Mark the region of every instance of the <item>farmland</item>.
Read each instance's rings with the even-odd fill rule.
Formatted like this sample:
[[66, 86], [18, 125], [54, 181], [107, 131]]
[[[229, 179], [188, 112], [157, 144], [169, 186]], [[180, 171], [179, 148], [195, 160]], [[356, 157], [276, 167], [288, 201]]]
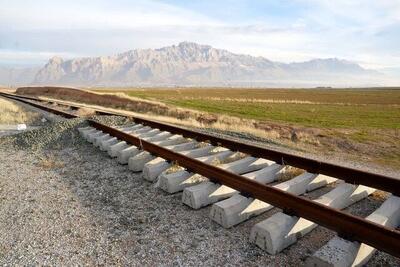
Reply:
[[[236, 126], [241, 131], [255, 133], [248, 121], [253, 121], [256, 128], [266, 131], [257, 134], [298, 150], [326, 155], [357, 161], [362, 161], [390, 168], [399, 169], [400, 163], [400, 88], [330, 89], [232, 89], [210, 88], [175, 88], [171, 89], [161, 88], [148, 89], [128, 88], [95, 88], [96, 93], [117, 93], [133, 98], [161, 102], [169, 106], [185, 108], [219, 116], [227, 116], [244, 119], [243, 127]], [[296, 133], [295, 143], [292, 137], [292, 132]]]
[[390, 89], [301, 89], [296, 90], [284, 89], [165, 89], [104, 89], [95, 91], [115, 93], [122, 92], [129, 96], [158, 101], [175, 106], [193, 109], [212, 113], [229, 115], [243, 118], [292, 124], [300, 126], [330, 128], [355, 128], [366, 129], [370, 128], [381, 129], [400, 129], [400, 90]]

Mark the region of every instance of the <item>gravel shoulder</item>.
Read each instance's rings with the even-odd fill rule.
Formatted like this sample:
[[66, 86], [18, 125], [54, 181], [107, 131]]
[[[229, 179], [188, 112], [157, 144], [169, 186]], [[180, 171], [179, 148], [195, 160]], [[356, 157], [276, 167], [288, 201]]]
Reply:
[[[193, 211], [181, 203], [181, 194], [168, 195], [142, 179], [140, 174], [132, 172], [83, 140], [75, 129], [85, 123], [80, 119], [57, 121], [45, 127], [9, 137], [0, 137], [0, 266], [29, 265], [118, 265], [149, 266], [239, 266], [297, 266], [302, 264], [306, 258], [332, 238], [335, 234], [321, 226], [297, 243], [276, 256], [271, 256], [248, 242], [250, 230], [253, 225], [279, 210], [275, 209], [231, 229], [224, 229], [209, 219], [210, 208]], [[377, 208], [382, 201], [369, 198], [356, 204], [348, 211], [355, 214], [365, 216]], [[384, 253], [377, 253], [368, 265], [394, 266], [400, 265], [400, 261]], [[119, 116], [101, 119], [108, 124], [120, 124], [127, 121]], [[326, 188], [312, 193], [308, 197], [313, 198], [326, 192]]]

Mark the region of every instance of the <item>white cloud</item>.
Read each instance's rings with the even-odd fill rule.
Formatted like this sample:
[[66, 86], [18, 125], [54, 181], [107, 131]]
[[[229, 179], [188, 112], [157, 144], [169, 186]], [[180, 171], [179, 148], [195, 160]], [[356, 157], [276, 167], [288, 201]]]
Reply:
[[30, 30], [35, 29], [45, 30], [52, 29], [109, 29], [134, 28], [161, 25], [193, 26], [204, 25], [216, 25], [221, 23], [217, 21], [192, 11], [157, 2], [149, 1], [131, 1], [128, 6], [115, 7], [111, 6], [108, 1], [70, 1], [66, 2], [56, 1], [20, 1], [16, 0], [12, 4], [3, 6], [0, 10], [0, 23], [14, 29]]
[[[263, 56], [272, 59], [286, 62], [307, 60], [319, 57], [336, 57], [349, 59], [368, 67], [400, 66], [400, 56], [398, 52], [400, 37], [392, 32], [400, 28], [400, 1], [386, 0], [375, 1], [371, 0], [338, 1], [320, 0], [295, 0], [297, 4], [309, 8], [290, 16], [278, 19], [267, 11], [262, 18], [241, 18], [236, 21], [225, 21], [223, 17], [212, 17], [205, 11], [183, 8], [155, 1], [128, 1], [122, 0], [108, 1], [104, 0], [98, 1], [52, 1], [48, 0], [28, 1], [15, 0], [11, 1], [0, 0], [0, 49], [14, 51], [7, 56], [0, 54], [0, 61], [22, 61], [21, 53], [31, 53], [24, 58], [28, 61], [42, 63], [46, 55], [60, 54], [66, 57], [73, 55], [98, 55], [113, 54], [135, 48], [157, 48], [185, 40], [208, 44], [235, 52]], [[220, 1], [220, 8], [224, 8], [224, 1]], [[232, 9], [240, 15], [240, 9]]]
[[327, 0], [299, 0], [299, 2], [309, 3], [311, 11], [306, 14], [308, 19], [328, 28], [333, 28], [338, 30], [351, 28], [360, 30], [368, 33], [372, 33], [395, 23], [400, 22], [400, 1], [394, 0], [350, 0], [337, 0], [333, 1]]

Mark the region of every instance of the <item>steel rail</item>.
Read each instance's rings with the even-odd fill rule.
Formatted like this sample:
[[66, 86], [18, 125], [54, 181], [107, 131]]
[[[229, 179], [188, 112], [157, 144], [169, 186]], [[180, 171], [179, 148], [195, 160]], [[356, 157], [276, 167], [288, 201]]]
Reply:
[[50, 108], [44, 105], [40, 105], [40, 104], [29, 101], [26, 100], [19, 97], [16, 97], [13, 95], [8, 94], [4, 93], [0, 93], [1, 96], [11, 99], [16, 100], [35, 107], [57, 115], [59, 115], [66, 118], [77, 118], [78, 116], [68, 112], [62, 111], [55, 109]]
[[[302, 217], [334, 231], [348, 239], [364, 243], [397, 257], [400, 257], [400, 231], [398, 231], [352, 215], [339, 210], [328, 207], [303, 197], [296, 196], [276, 188], [258, 182], [197, 160], [172, 151], [141, 139], [108, 126], [102, 124], [93, 120], [88, 120], [89, 124], [95, 128], [133, 145], [140, 146], [145, 150], [167, 160], [176, 162], [181, 166], [186, 168], [190, 171], [198, 173], [216, 182], [233, 188], [244, 194], [268, 203], [280, 208], [285, 212], [294, 216]], [[43, 106], [29, 101], [24, 102], [60, 115], [60, 111]], [[12, 98], [18, 100], [22, 100], [17, 98]], [[68, 114], [76, 117], [76, 115]]]
[[230, 187], [252, 197], [271, 204], [282, 209], [285, 212], [291, 215], [305, 218], [330, 229], [349, 239], [365, 243], [400, 258], [400, 231], [395, 230], [329, 207], [305, 198], [293, 195], [284, 191], [278, 189], [230, 172], [222, 169], [202, 162], [196, 159], [185, 156], [181, 154], [154, 144], [95, 121], [89, 119], [89, 124], [95, 128], [133, 145], [140, 147], [144, 150], [161, 157], [172, 162], [172, 161], [192, 172], [197, 173], [209, 178], [213, 181]]
[[[61, 101], [48, 100], [37, 98], [32, 97], [24, 96], [13, 94], [8, 93], [0, 92], [0, 95], [12, 97], [20, 99], [28, 99], [34, 101], [42, 102], [46, 102], [50, 104], [52, 104], [54, 103], [58, 105], [69, 107], [75, 110], [82, 108], [83, 106], [78, 105], [74, 105], [60, 102]], [[101, 110], [97, 109], [93, 109], [97, 115], [114, 115], [123, 116], [125, 115], [119, 114], [117, 114]]]
[[[365, 171], [358, 169], [342, 166], [313, 159], [258, 146], [242, 143], [232, 140], [194, 131], [177, 126], [126, 115], [126, 114], [95, 109], [98, 114], [111, 115], [116, 115], [130, 117], [134, 122], [176, 134], [180, 134], [185, 137], [192, 138], [198, 141], [207, 141], [214, 145], [220, 145], [235, 151], [240, 151], [256, 157], [265, 158], [276, 162], [280, 164], [288, 165], [303, 169], [309, 172], [314, 173], [322, 174], [341, 179], [352, 184], [360, 184], [393, 193], [395, 195], [400, 196], [400, 179], [380, 174]], [[46, 100], [27, 97], [32, 100], [47, 101]], [[78, 109], [81, 106], [75, 105], [69, 105]], [[51, 100], [51, 102], [60, 103], [57, 101]], [[27, 98], [24, 96], [16, 96], [18, 97]]]

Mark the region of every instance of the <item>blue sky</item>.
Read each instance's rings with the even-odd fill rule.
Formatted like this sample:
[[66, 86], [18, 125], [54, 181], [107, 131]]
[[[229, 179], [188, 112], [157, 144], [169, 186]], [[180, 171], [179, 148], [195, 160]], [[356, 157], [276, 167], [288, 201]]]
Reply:
[[111, 1], [99, 0], [78, 1], [32, 0], [0, 0], [0, 65], [17, 66], [40, 65], [45, 63], [50, 56], [58, 55], [64, 58], [104, 55], [110, 55], [136, 48], [157, 48], [174, 44], [184, 41], [191, 41], [226, 49], [235, 52], [267, 57], [272, 60], [287, 62], [300, 61], [318, 58], [338, 57], [356, 62], [367, 68], [377, 68], [400, 67], [400, 0], [394, 0], [334, 0], [295, 0], [291, 1], [227, 0], [179, 1], [175, 0], [157, 1], [115, 0]]

